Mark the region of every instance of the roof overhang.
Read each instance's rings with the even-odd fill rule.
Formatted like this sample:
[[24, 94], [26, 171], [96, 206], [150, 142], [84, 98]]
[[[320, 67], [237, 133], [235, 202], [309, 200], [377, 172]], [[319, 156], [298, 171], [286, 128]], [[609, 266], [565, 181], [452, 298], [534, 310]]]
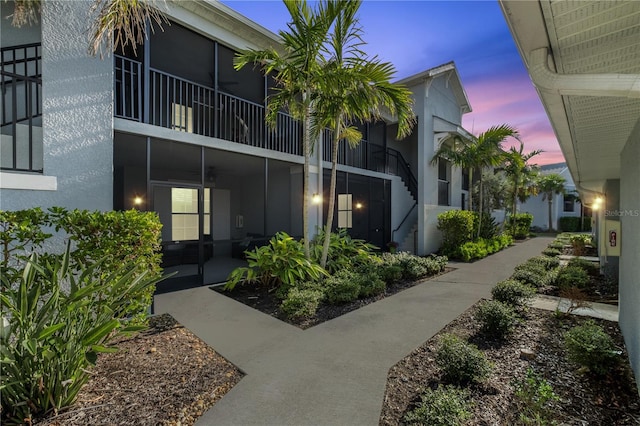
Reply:
[[542, 0], [534, 1], [498, 0], [518, 48], [548, 115], [574, 181], [585, 199], [592, 198], [594, 192], [601, 192], [606, 180], [620, 178], [620, 154], [640, 116], [640, 12], [640, 1], [630, 0], [617, 2], [570, 0]]
[[397, 81], [396, 83], [405, 85], [410, 88], [429, 81], [436, 78], [447, 78], [447, 84], [450, 85], [463, 114], [471, 112], [472, 109], [467, 95], [454, 62], [448, 62], [448, 63], [437, 66]]

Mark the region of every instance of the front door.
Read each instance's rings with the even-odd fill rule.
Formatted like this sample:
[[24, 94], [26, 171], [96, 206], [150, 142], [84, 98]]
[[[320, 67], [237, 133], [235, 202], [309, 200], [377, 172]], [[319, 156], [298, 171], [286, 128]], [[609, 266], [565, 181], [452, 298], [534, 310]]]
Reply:
[[203, 285], [204, 251], [203, 243], [205, 230], [204, 209], [204, 192], [202, 187], [198, 185], [172, 184], [166, 183], [152, 183], [151, 187], [153, 211], [157, 213], [163, 226], [162, 231], [162, 265], [165, 274], [174, 273], [172, 277], [158, 284], [156, 293], [178, 290]]

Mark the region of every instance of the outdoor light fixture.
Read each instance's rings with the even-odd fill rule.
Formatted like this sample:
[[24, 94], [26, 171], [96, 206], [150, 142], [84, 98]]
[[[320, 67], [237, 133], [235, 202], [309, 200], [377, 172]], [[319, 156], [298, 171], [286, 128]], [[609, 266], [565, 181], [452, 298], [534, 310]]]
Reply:
[[596, 197], [592, 205], [592, 209], [597, 210], [599, 209], [603, 200], [601, 197]]
[[135, 196], [133, 200], [133, 202], [135, 206], [139, 206], [143, 204], [143, 198], [139, 196]]
[[314, 193], [312, 197], [312, 203], [315, 204], [320, 204], [322, 200], [322, 198], [320, 194], [316, 193]]
[[357, 209], [361, 209], [363, 206], [363, 204], [359, 202], [358, 201], [355, 205], [356, 210]]

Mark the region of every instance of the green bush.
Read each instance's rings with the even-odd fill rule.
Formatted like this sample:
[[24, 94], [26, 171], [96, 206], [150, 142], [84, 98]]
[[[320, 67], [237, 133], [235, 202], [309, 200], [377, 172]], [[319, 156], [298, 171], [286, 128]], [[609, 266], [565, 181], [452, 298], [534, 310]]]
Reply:
[[18, 283], [10, 283], [7, 276], [0, 277], [6, 288], [17, 286], [0, 294], [0, 303], [3, 319], [8, 319], [9, 327], [3, 329], [0, 345], [0, 357], [2, 420], [8, 423], [31, 423], [32, 419], [70, 405], [74, 402], [79, 391], [89, 378], [89, 365], [95, 363], [98, 352], [112, 352], [116, 349], [107, 345], [119, 334], [141, 330], [141, 326], [125, 326], [124, 321], [115, 314], [125, 311], [133, 296], [140, 294], [160, 280], [152, 271], [139, 272], [136, 263], [123, 264], [105, 277], [102, 266], [109, 261], [108, 257], [89, 264], [75, 263], [79, 271], [73, 271], [70, 250], [61, 257], [41, 258], [34, 253], [24, 267]]
[[323, 297], [323, 292], [317, 289], [309, 288], [302, 288], [294, 287], [289, 290], [286, 298], [283, 301], [280, 306], [281, 311], [289, 318], [292, 319], [306, 318], [314, 316]]
[[542, 251], [542, 254], [549, 257], [557, 257], [561, 255], [562, 253], [560, 249], [550, 247]]
[[541, 256], [537, 256], [527, 260], [527, 263], [533, 263], [542, 265], [545, 269], [552, 269], [557, 267], [560, 265], [560, 261], [557, 257]]
[[565, 343], [567, 350], [569, 360], [582, 366], [586, 367], [595, 374], [600, 375], [606, 375], [610, 368], [618, 362], [620, 358], [620, 351], [617, 350], [611, 337], [598, 325], [593, 320], [589, 320], [585, 324], [573, 328], [565, 333]]
[[[337, 232], [331, 233], [330, 242], [326, 266], [327, 271], [332, 274], [339, 270], [351, 267], [355, 267], [361, 264], [369, 262], [369, 258], [374, 255], [374, 251], [377, 250], [377, 247], [363, 240], [351, 238], [348, 234], [346, 229], [339, 229]], [[325, 235], [325, 230], [319, 230], [316, 237], [312, 242], [311, 247], [312, 260], [318, 263], [320, 263]]]
[[549, 250], [550, 249], [553, 249], [558, 250], [561, 254], [562, 249], [564, 248], [565, 244], [564, 242], [557, 240], [555, 240], [547, 246]]
[[466, 384], [470, 382], [480, 382], [486, 379], [489, 375], [492, 369], [492, 365], [477, 347], [462, 340], [458, 337], [452, 334], [446, 334], [441, 337], [440, 345], [436, 353], [436, 362], [442, 372], [443, 379], [449, 383], [460, 384]]
[[457, 249], [465, 243], [473, 239], [474, 221], [474, 213], [470, 211], [458, 210], [449, 210], [438, 215], [438, 222], [437, 229], [442, 232], [443, 241], [441, 251], [446, 255], [450, 255], [455, 253]]
[[526, 306], [536, 293], [535, 289], [528, 285], [516, 280], [505, 280], [496, 284], [493, 288], [491, 292], [493, 299], [511, 306], [515, 308], [521, 308]]
[[426, 257], [422, 257], [411, 254], [407, 252], [400, 252], [395, 254], [387, 253], [383, 253], [381, 258], [382, 260], [382, 268], [387, 268], [392, 266], [396, 266], [401, 268], [403, 279], [412, 280], [434, 275], [444, 271], [448, 261], [447, 256], [437, 256], [433, 255]]
[[548, 269], [543, 263], [537, 262], [530, 262], [528, 261], [515, 267], [511, 279], [519, 281], [525, 284], [530, 285], [536, 288], [541, 288], [552, 284], [555, 277], [555, 269]]
[[478, 226], [480, 226], [479, 238], [488, 239], [492, 239], [497, 236], [498, 232], [498, 226], [495, 219], [491, 215], [486, 213], [482, 215], [482, 222], [483, 223], [479, 224], [480, 220], [479, 221], [480, 215], [476, 212], [474, 212], [474, 224], [473, 237], [478, 236]]
[[301, 243], [283, 232], [279, 232], [270, 240], [269, 244], [246, 252], [246, 258], [249, 266], [237, 268], [231, 272], [227, 279], [225, 290], [232, 290], [240, 282], [256, 282], [270, 289], [276, 289], [278, 294], [285, 298], [289, 290], [296, 282], [315, 281], [321, 277], [329, 274], [317, 264], [306, 259]]
[[544, 379], [537, 374], [530, 368], [528, 368], [524, 379], [514, 382], [514, 394], [518, 400], [519, 412], [519, 419], [520, 423], [524, 424], [543, 425], [550, 424], [550, 416], [549, 403], [561, 400], [554, 392], [552, 386]]
[[578, 267], [582, 269], [590, 275], [595, 277], [600, 275], [600, 270], [599, 265], [593, 262], [584, 259], [578, 258], [573, 258], [568, 261], [567, 266]]
[[559, 227], [561, 231], [566, 232], [587, 232], [591, 231], [591, 218], [587, 217], [581, 218], [583, 219], [582, 228], [580, 228], [580, 217], [574, 217], [564, 216], [559, 218]]
[[359, 281], [359, 276], [356, 272], [346, 269], [344, 269], [337, 272], [332, 276], [326, 278], [323, 282], [325, 296], [328, 302], [332, 304], [337, 304], [349, 302], [355, 300], [359, 297], [361, 289]]
[[386, 282], [381, 278], [377, 269], [377, 264], [370, 263], [361, 266], [357, 270], [356, 278], [360, 287], [359, 297], [363, 298], [365, 297], [369, 297], [384, 293], [386, 289]]
[[[0, 211], [0, 244], [2, 248], [2, 258], [0, 264], [0, 273], [7, 278], [7, 288], [15, 287], [19, 279], [19, 271], [24, 269], [28, 254], [33, 251], [41, 252], [52, 237], [51, 230], [59, 232], [60, 236], [71, 241], [73, 249], [70, 254], [70, 267], [73, 271], [81, 272], [84, 265], [97, 263], [100, 259], [96, 272], [105, 279], [125, 265], [135, 269], [135, 274], [145, 273], [154, 278], [161, 277], [160, 259], [160, 236], [161, 224], [157, 215], [152, 212], [142, 212], [135, 210], [124, 211], [94, 212], [83, 210], [68, 210], [55, 207], [43, 212], [40, 208], [12, 212]], [[119, 318], [129, 317], [138, 322], [144, 322], [155, 290], [155, 286], [148, 286], [138, 294], [130, 294], [130, 303], [119, 308], [123, 311], [115, 313]], [[53, 253], [46, 253], [45, 257], [51, 261], [60, 256]]]
[[383, 263], [379, 266], [378, 273], [380, 278], [388, 284], [392, 284], [402, 280], [403, 276], [403, 269], [400, 265]]
[[502, 339], [511, 333], [517, 321], [515, 313], [512, 307], [506, 304], [496, 300], [488, 300], [479, 305], [475, 313], [475, 318], [481, 325], [480, 331], [484, 334], [493, 338]]
[[522, 239], [526, 238], [529, 234], [531, 225], [533, 221], [533, 215], [529, 213], [520, 213], [508, 217], [508, 228], [515, 239]]
[[560, 270], [556, 279], [556, 284], [560, 290], [565, 290], [574, 287], [583, 290], [588, 288], [591, 281], [587, 272], [579, 266], [568, 266]]
[[504, 234], [487, 240], [482, 238], [475, 241], [466, 243], [461, 246], [458, 251], [462, 260], [466, 262], [477, 259], [481, 259], [489, 255], [499, 251], [508, 246], [512, 243], [512, 237], [508, 235]]
[[464, 389], [459, 389], [453, 386], [441, 386], [434, 390], [428, 388], [421, 394], [420, 399], [415, 408], [407, 413], [404, 417], [405, 424], [412, 424], [438, 426], [457, 426], [463, 424], [470, 416], [469, 391]]
[[585, 234], [577, 234], [575, 235], [571, 235], [569, 241], [573, 248], [573, 255], [578, 256], [584, 255], [586, 251], [586, 246], [592, 244], [592, 239], [591, 235]]

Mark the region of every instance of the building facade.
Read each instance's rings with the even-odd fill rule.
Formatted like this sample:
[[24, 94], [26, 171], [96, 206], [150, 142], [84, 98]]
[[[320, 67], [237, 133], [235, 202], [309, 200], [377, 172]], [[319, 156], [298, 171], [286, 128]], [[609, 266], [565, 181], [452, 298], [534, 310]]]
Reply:
[[[237, 72], [232, 65], [235, 53], [243, 49], [279, 48], [279, 37], [220, 3], [209, 1], [166, 2], [169, 24], [155, 30], [142, 46], [102, 58], [88, 55], [87, 24], [93, 19], [90, 1], [43, 1], [39, 23], [15, 29], [6, 18], [13, 10], [12, 2], [1, 2], [2, 94], [2, 132], [0, 184], [0, 208], [4, 210], [59, 206], [89, 210], [134, 209], [157, 211], [162, 223], [164, 269], [178, 271], [177, 279], [202, 284], [219, 281], [213, 264], [217, 258], [240, 257], [243, 250], [263, 244], [275, 233], [282, 230], [296, 237], [302, 236], [302, 126], [284, 111], [279, 113], [275, 128], [265, 123], [266, 102], [275, 82], [250, 65]], [[384, 249], [391, 240], [401, 243], [403, 248], [423, 255], [438, 249], [441, 237], [435, 227], [436, 213], [465, 205], [461, 171], [444, 162], [431, 164], [437, 144], [451, 134], [469, 135], [461, 127], [462, 114], [472, 111], [454, 63], [448, 63], [403, 80], [414, 94], [417, 123], [410, 137], [396, 141], [397, 123], [392, 119], [360, 125], [364, 137], [357, 148], [340, 147], [335, 225]], [[326, 213], [330, 170], [330, 132], [326, 132], [315, 144], [311, 170], [311, 192], [324, 202], [311, 205], [310, 232], [323, 225]]]

